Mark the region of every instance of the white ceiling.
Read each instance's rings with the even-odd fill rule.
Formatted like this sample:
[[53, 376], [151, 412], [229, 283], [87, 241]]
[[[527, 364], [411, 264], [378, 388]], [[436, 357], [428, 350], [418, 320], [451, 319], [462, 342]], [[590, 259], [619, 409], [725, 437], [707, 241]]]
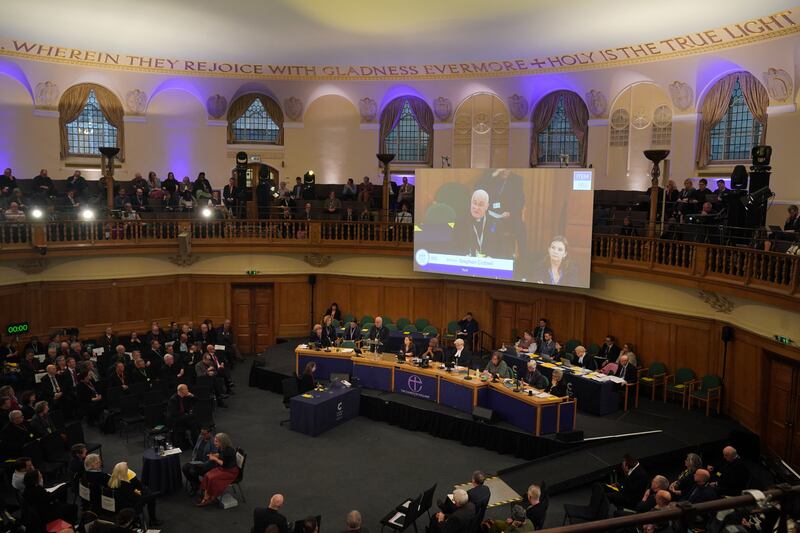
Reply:
[[282, 64], [321, 65], [377, 65], [439, 63], [478, 60], [528, 58], [606, 48], [670, 38], [767, 15], [793, 6], [792, 2], [773, 0], [563, 0], [557, 2], [543, 0], [295, 0], [0, 0], [0, 32], [4, 37], [31, 40], [48, 44], [126, 54], [170, 58]]

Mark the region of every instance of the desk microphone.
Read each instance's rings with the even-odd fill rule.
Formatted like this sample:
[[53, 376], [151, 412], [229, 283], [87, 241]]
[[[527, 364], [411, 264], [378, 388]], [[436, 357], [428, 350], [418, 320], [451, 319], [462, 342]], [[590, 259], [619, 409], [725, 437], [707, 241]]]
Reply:
[[467, 373], [465, 377], [464, 376], [464, 380], [471, 380], [473, 379], [470, 374], [470, 369], [471, 368], [467, 367]]

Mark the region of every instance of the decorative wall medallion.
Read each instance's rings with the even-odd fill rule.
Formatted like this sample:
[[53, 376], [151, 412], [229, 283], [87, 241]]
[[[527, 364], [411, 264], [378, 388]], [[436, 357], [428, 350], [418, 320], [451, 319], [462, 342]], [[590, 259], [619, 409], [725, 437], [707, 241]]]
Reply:
[[58, 107], [59, 88], [57, 84], [51, 81], [45, 81], [37, 84], [35, 88], [35, 100], [37, 108], [46, 109], [54, 109]]
[[436, 117], [439, 121], [444, 122], [450, 119], [452, 112], [452, 105], [449, 99], [443, 97], [439, 97], [434, 100], [434, 113]]
[[491, 127], [490, 122], [490, 116], [486, 113], [476, 113], [473, 117], [473, 124], [472, 126], [474, 131], [479, 134], [483, 134], [489, 131]]
[[731, 313], [734, 308], [734, 303], [725, 297], [718, 294], [712, 291], [707, 291], [701, 290], [699, 293], [700, 298], [715, 311], [727, 314]]
[[303, 102], [298, 98], [292, 96], [284, 100], [284, 108], [287, 116], [291, 121], [295, 122], [299, 122], [302, 120], [303, 112]]
[[179, 266], [189, 266], [193, 264], [199, 260], [199, 257], [191, 253], [183, 253], [179, 252], [177, 255], [169, 257], [170, 261]]
[[639, 129], [643, 129], [647, 128], [650, 124], [651, 120], [650, 114], [646, 108], [640, 106], [632, 109], [631, 120], [631, 124], [634, 128]]
[[600, 117], [606, 114], [608, 104], [606, 96], [601, 91], [592, 89], [585, 95], [588, 109], [593, 117]]
[[207, 112], [209, 116], [215, 119], [219, 119], [226, 113], [228, 101], [223, 95], [216, 94], [209, 97], [206, 103]]
[[144, 115], [147, 103], [147, 94], [139, 89], [135, 89], [126, 93], [126, 103], [129, 113], [133, 115]]
[[377, 114], [377, 103], [372, 98], [367, 97], [359, 100], [359, 110], [361, 118], [361, 121], [367, 123], [375, 121]]
[[514, 93], [508, 100], [510, 114], [517, 120], [523, 120], [527, 119], [529, 105], [527, 99], [523, 96]]
[[674, 106], [681, 111], [689, 110], [693, 106], [694, 97], [692, 88], [686, 83], [678, 81], [675, 81], [669, 85], [669, 93]]
[[770, 98], [778, 102], [785, 102], [789, 100], [793, 93], [793, 84], [791, 76], [783, 69], [770, 68], [763, 73], [765, 85]]
[[319, 268], [326, 267], [334, 261], [330, 255], [323, 255], [318, 253], [314, 253], [309, 255], [303, 256], [305, 261], [312, 266]]

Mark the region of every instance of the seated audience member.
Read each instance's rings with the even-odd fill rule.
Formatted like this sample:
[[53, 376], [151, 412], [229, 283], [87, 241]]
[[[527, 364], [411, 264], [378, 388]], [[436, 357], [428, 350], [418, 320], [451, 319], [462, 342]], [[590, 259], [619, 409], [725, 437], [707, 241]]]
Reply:
[[356, 322], [352, 320], [345, 329], [343, 338], [344, 340], [357, 341], [361, 339], [361, 331]]
[[540, 371], [538, 370], [536, 361], [532, 360], [527, 363], [527, 371], [523, 379], [525, 383], [526, 383], [532, 387], [543, 391], [547, 386], [548, 381], [546, 377], [542, 375]]
[[33, 187], [34, 195], [45, 200], [54, 196], [55, 190], [54, 184], [52, 180], [48, 175], [48, 169], [41, 169], [39, 174], [33, 178]]
[[737, 450], [731, 446], [726, 446], [723, 450], [723, 462], [716, 468], [708, 465], [708, 471], [714, 474], [714, 478], [711, 486], [715, 486], [720, 496], [740, 496], [743, 490], [747, 489], [750, 478], [750, 473], [742, 458], [738, 454]]
[[313, 361], [309, 361], [306, 365], [302, 375], [300, 378], [299, 387], [299, 392], [304, 393], [313, 390], [316, 386], [316, 382], [314, 377], [314, 373], [316, 369], [316, 363]]
[[130, 198], [127, 194], [125, 187], [120, 187], [114, 199], [114, 209], [119, 211], [125, 208], [126, 204], [130, 204], [132, 209]]
[[139, 357], [134, 359], [134, 365], [130, 375], [131, 383], [141, 383], [145, 385], [148, 390], [155, 376], [151, 374], [146, 362], [143, 358]]
[[492, 353], [491, 357], [484, 371], [499, 379], [512, 378], [512, 371], [511, 369], [502, 358], [501, 353], [496, 351]]
[[611, 335], [607, 335], [602, 346], [601, 347], [598, 356], [611, 362], [615, 363], [619, 356], [621, 351], [619, 347], [615, 345], [615, 338]]
[[44, 487], [44, 481], [40, 470], [33, 469], [25, 474], [23, 481], [24, 486], [23, 497], [25, 504], [32, 507], [44, 525], [54, 520], [59, 519], [63, 520], [71, 524], [77, 524], [77, 506], [61, 502], [58, 495], [54, 492], [48, 492]]
[[217, 433], [214, 440], [218, 451], [217, 453], [209, 453], [208, 459], [217, 464], [203, 476], [201, 483], [201, 487], [203, 491], [203, 498], [198, 502], [197, 506], [206, 506], [213, 503], [237, 477], [239, 473], [239, 469], [236, 462], [236, 452], [228, 435], [224, 433]]
[[549, 387], [545, 390], [550, 394], [559, 397], [564, 397], [569, 396], [569, 389], [567, 384], [563, 377], [563, 372], [559, 367], [553, 370]]
[[[358, 220], [358, 215], [354, 212], [353, 208], [348, 206], [343, 212], [341, 216], [341, 220], [347, 222], [354, 222]], [[346, 238], [353, 238], [354, 232], [352, 226], [349, 230], [349, 233], [345, 233]]]
[[[655, 504], [651, 511], [658, 511], [668, 509], [672, 500], [672, 497], [669, 491], [663, 490], [659, 490], [655, 495], [654, 500]], [[642, 527], [643, 533], [673, 533], [673, 530], [669, 521], [646, 524]]]
[[545, 332], [543, 341], [539, 344], [537, 353], [545, 360], [548, 358], [554, 358], [556, 353], [556, 343], [551, 332]]
[[627, 355], [621, 355], [618, 360], [618, 367], [615, 373], [616, 376], [623, 379], [628, 383], [635, 383], [637, 380], [637, 371], [634, 365], [630, 364]]
[[11, 484], [13, 488], [17, 490], [20, 494], [24, 492], [25, 487], [24, 482], [24, 478], [27, 473], [34, 470], [34, 466], [30, 457], [18, 457], [14, 463], [14, 472], [12, 473]]
[[375, 347], [377, 351], [381, 352], [383, 348], [387, 343], [390, 333], [390, 331], [384, 326], [382, 317], [378, 316], [375, 319], [374, 325], [370, 328], [367, 335], [370, 340], [378, 340], [383, 345]]
[[396, 212], [395, 221], [397, 223], [409, 224], [413, 222], [412, 214], [408, 211], [408, 207], [405, 203], [400, 205], [400, 210]]
[[196, 442], [199, 429], [196, 417], [194, 413], [195, 405], [195, 397], [189, 390], [188, 385], [182, 384], [177, 386], [176, 393], [169, 398], [167, 408], [167, 416], [168, 424], [172, 427], [173, 441], [182, 447], [186, 445], [186, 433], [189, 433], [189, 443]]
[[475, 320], [471, 312], [467, 312], [463, 318], [458, 323], [458, 329], [455, 337], [464, 339], [467, 346], [474, 350], [474, 339], [479, 329], [478, 321]]
[[58, 380], [57, 373], [57, 367], [53, 364], [48, 364], [46, 368], [47, 375], [43, 376], [40, 383], [41, 396], [55, 407], [60, 407], [67, 403], [67, 398], [65, 398], [61, 385]]
[[447, 356], [445, 362], [447, 364], [452, 364], [456, 366], [463, 366], [470, 367], [472, 363], [472, 354], [465, 347], [464, 339], [456, 339], [450, 352]]
[[38, 401], [34, 407], [35, 415], [30, 424], [31, 429], [36, 436], [42, 438], [52, 433], [57, 432], [57, 428], [49, 415], [49, 405], [47, 401]]
[[164, 356], [164, 361], [161, 370], [160, 379], [166, 384], [168, 388], [173, 388], [179, 383], [186, 383], [186, 372], [184, 366], [177, 363], [173, 350], [172, 345], [167, 345], [167, 352]]
[[456, 489], [453, 493], [453, 500], [455, 509], [452, 513], [446, 514], [440, 511], [432, 518], [430, 527], [433, 532], [438, 533], [469, 533], [469, 528], [476, 516], [475, 505], [469, 499], [467, 492], [462, 489]]
[[528, 533], [533, 532], [535, 528], [531, 520], [527, 517], [525, 508], [520, 505], [514, 505], [512, 508], [511, 517], [509, 518], [510, 522], [507, 526], [506, 533]]
[[[308, 516], [303, 520], [302, 527], [302, 533], [319, 533], [319, 524], [314, 516]], [[274, 533], [274, 531], [270, 533]]]
[[279, 512], [284, 502], [284, 497], [280, 494], [273, 494], [270, 499], [267, 508], [262, 508], [258, 507], [253, 510], [253, 525], [251, 529], [251, 533], [262, 533], [266, 531], [269, 526], [276, 526], [278, 533], [288, 533], [288, 523], [286, 517]]
[[149, 184], [142, 176], [140, 172], [136, 172], [133, 179], [130, 184], [134, 190], [142, 188], [144, 192], [147, 192]]
[[586, 348], [580, 345], [574, 349], [575, 357], [572, 363], [573, 365], [582, 367], [588, 370], [597, 370], [597, 365], [596, 361], [593, 356], [588, 355]]
[[643, 466], [634, 458], [630, 455], [626, 454], [621, 464], [623, 475], [622, 479], [613, 485], [617, 490], [608, 489], [607, 494], [609, 502], [613, 504], [620, 510], [625, 508], [634, 509], [641, 500], [642, 496], [647, 488], [649, 477]]
[[102, 460], [99, 454], [88, 454], [84, 460], [84, 480], [88, 483], [94, 484], [98, 486], [107, 485], [110, 475], [102, 471]]
[[517, 342], [515, 345], [516, 350], [521, 352], [532, 353], [537, 353], [537, 344], [533, 336], [528, 331], [524, 331], [521, 338]]
[[424, 359], [429, 359], [438, 362], [444, 362], [444, 350], [439, 346], [439, 337], [433, 337], [429, 339], [428, 346], [425, 352], [422, 353], [420, 357]]
[[70, 460], [68, 464], [68, 469], [71, 479], [82, 479], [85, 472], [84, 462], [88, 452], [86, 445], [82, 443], [76, 443], [70, 447]]
[[105, 407], [105, 401], [102, 395], [100, 394], [95, 386], [92, 376], [88, 371], [81, 375], [77, 390], [77, 394], [78, 404], [82, 407], [88, 418], [88, 423], [93, 424], [102, 413]]
[[208, 427], [202, 427], [193, 447], [192, 452], [191, 461], [182, 465], [182, 471], [190, 487], [190, 496], [194, 496], [199, 488], [201, 477], [217, 464], [209, 460], [209, 454], [218, 452], [214, 440], [212, 430]]
[[636, 227], [632, 222], [628, 216], [623, 218], [623, 223], [619, 231], [620, 235], [624, 236], [628, 236], [635, 237], [639, 236], [638, 231]]
[[124, 362], [114, 362], [113, 372], [108, 376], [108, 387], [120, 388], [126, 391], [129, 387], [127, 371]]
[[358, 193], [357, 197], [358, 201], [369, 205], [372, 195], [373, 190], [373, 186], [368, 176], [364, 176], [362, 183], [358, 187]]
[[337, 337], [337, 333], [336, 329], [333, 325], [331, 315], [326, 315], [323, 317], [322, 332], [322, 340], [324, 346], [331, 346], [335, 344]]
[[136, 188], [135, 193], [130, 202], [134, 210], [140, 213], [145, 212], [149, 210], [148, 205], [148, 199], [143, 189], [141, 188]]
[[138, 478], [129, 471], [128, 466], [126, 462], [121, 462], [116, 464], [108, 481], [108, 487], [114, 490], [115, 501], [118, 508], [132, 508], [140, 513], [146, 504], [148, 512], [148, 526], [157, 526], [162, 523], [156, 519], [156, 495], [148, 487], [144, 486]]
[[402, 176], [402, 182], [398, 190], [397, 202], [401, 205], [407, 205], [409, 208], [413, 206], [413, 202], [414, 186], [409, 183], [407, 176]]
[[26, 390], [20, 398], [20, 404], [19, 408], [26, 420], [30, 421], [36, 415], [36, 411], [33, 409], [37, 402], [36, 395], [36, 391]]
[[694, 474], [697, 469], [701, 468], [702, 464], [702, 458], [697, 454], [693, 453], [689, 453], [685, 459], [684, 463], [685, 469], [680, 473], [678, 477], [670, 486], [669, 490], [678, 498], [686, 497], [694, 485]]
[[338, 213], [341, 208], [341, 202], [336, 196], [334, 191], [330, 191], [328, 196], [324, 202], [323, 206], [327, 214], [334, 215]]
[[12, 201], [8, 207], [3, 214], [6, 221], [11, 222], [23, 222], [26, 220], [26, 216], [25, 212], [21, 210], [17, 201]]
[[544, 524], [548, 507], [547, 502], [541, 499], [542, 496], [541, 489], [538, 485], [533, 484], [528, 487], [527, 493], [527, 497], [529, 505], [526, 511], [526, 516], [531, 522], [535, 530], [540, 530], [544, 528]]
[[304, 205], [304, 209], [298, 215], [297, 219], [309, 221], [313, 219], [313, 214], [312, 207], [311, 203], [307, 202]]
[[400, 350], [400, 352], [405, 359], [411, 359], [417, 357], [417, 350], [414, 342], [412, 338], [408, 335], [406, 335], [403, 340], [403, 344]]
[[620, 356], [627, 355], [629, 363], [635, 367], [638, 367], [638, 360], [636, 355], [634, 351], [633, 345], [629, 343], [624, 343], [620, 351]]
[[37, 438], [36, 432], [26, 423], [22, 410], [12, 410], [7, 417], [8, 423], [0, 432], [0, 437], [2, 444], [2, 452], [6, 457], [13, 458], [22, 455], [24, 446]]
[[342, 200], [347, 201], [351, 201], [356, 199], [357, 193], [357, 189], [352, 178], [348, 178], [346, 183], [343, 187], [341, 195]]
[[553, 330], [548, 326], [549, 321], [545, 318], [540, 318], [538, 325], [533, 331], [533, 336], [536, 342], [540, 344], [544, 341], [544, 333], [548, 332], [552, 334]]
[[364, 207], [360, 214], [359, 215], [359, 220], [363, 222], [371, 222], [372, 220], [372, 214], [368, 206], [364, 206]]
[[209, 344], [205, 347], [207, 352], [211, 358], [211, 362], [215, 369], [218, 377], [221, 378], [225, 386], [226, 393], [230, 395], [233, 394], [232, 388], [234, 385], [231, 375], [230, 370], [227, 365], [227, 358], [222, 351], [218, 353], [214, 344]]
[[704, 469], [697, 469], [693, 475], [694, 485], [691, 490], [690, 490], [686, 499], [691, 503], [695, 504], [713, 500], [719, 497], [715, 488], [709, 484], [711, 476], [708, 470]]
[[342, 314], [341, 310], [336, 302], [332, 302], [323, 315], [330, 315], [333, 320], [337, 320], [341, 322], [342, 318]]
[[654, 509], [656, 505], [656, 495], [661, 491], [668, 491], [669, 486], [669, 482], [667, 478], [661, 475], [657, 475], [652, 478], [649, 488], [644, 493], [634, 509], [638, 513], [648, 512]]
[[325, 346], [325, 342], [323, 338], [323, 329], [321, 324], [315, 324], [309, 336], [309, 344], [316, 344], [319, 346]]
[[81, 199], [85, 197], [85, 191], [87, 187], [87, 184], [85, 179], [82, 175], [80, 170], [75, 170], [72, 175], [66, 178], [66, 192], [74, 192], [76, 197], [81, 198]]

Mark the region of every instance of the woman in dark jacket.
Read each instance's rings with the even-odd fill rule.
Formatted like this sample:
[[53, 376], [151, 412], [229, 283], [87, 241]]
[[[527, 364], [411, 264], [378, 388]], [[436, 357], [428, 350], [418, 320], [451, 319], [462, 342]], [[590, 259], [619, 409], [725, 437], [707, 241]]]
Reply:
[[57, 519], [61, 519], [71, 524], [77, 524], [77, 506], [61, 502], [55, 492], [51, 493], [45, 490], [43, 486], [43, 478], [39, 470], [35, 469], [26, 473], [23, 481], [24, 485], [23, 499], [26, 505], [31, 507], [35, 511], [43, 525]]
[[314, 373], [316, 369], [316, 363], [310, 360], [306, 365], [303, 373], [301, 377], [300, 376], [299, 391], [300, 393], [304, 393], [312, 390], [315, 388], [316, 384], [314, 377]]

